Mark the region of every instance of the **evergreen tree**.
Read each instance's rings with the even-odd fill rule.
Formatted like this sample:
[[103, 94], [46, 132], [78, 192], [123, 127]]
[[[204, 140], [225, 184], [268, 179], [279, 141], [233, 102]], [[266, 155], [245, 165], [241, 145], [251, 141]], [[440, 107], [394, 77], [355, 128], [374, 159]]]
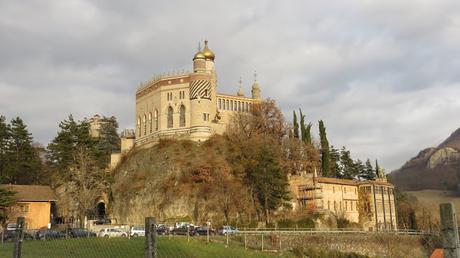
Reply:
[[331, 175], [329, 176], [336, 178], [341, 178], [342, 174], [340, 163], [340, 154], [338, 150], [333, 147], [335, 146], [331, 146], [330, 151], [330, 167]]
[[330, 160], [329, 143], [327, 139], [326, 133], [326, 129], [322, 120], [320, 120], [319, 123], [320, 142], [321, 146], [321, 161], [322, 175], [326, 177], [330, 177], [331, 176], [330, 169]]
[[306, 131], [305, 122], [305, 115], [303, 115], [301, 109], [299, 109], [300, 121], [300, 136], [301, 140], [305, 142], [305, 129]]
[[16, 202], [14, 198], [15, 192], [9, 190], [4, 188], [0, 187], [0, 227], [4, 228], [3, 227], [5, 223], [6, 223], [10, 214], [9, 213], [9, 207], [11, 207]]
[[69, 165], [73, 164], [76, 151], [82, 148], [88, 149], [93, 155], [98, 156], [101, 151], [97, 147], [97, 141], [91, 137], [88, 122], [84, 121], [79, 123], [73, 119], [73, 115], [69, 115], [68, 119], [61, 122], [59, 125], [60, 130], [55, 138], [50, 143], [47, 148], [48, 149], [47, 156], [53, 168], [60, 173], [66, 171]]
[[6, 168], [7, 162], [8, 164], [7, 157], [7, 153], [8, 145], [10, 141], [11, 137], [11, 130], [10, 126], [6, 122], [6, 120], [4, 116], [0, 116], [0, 183], [6, 183], [7, 173]]
[[10, 138], [7, 149], [7, 158], [8, 162], [6, 172], [9, 183], [22, 184], [30, 184], [37, 183], [39, 174], [40, 174], [42, 167], [41, 161], [36, 150], [32, 144], [32, 137], [22, 119], [18, 117], [11, 121]]
[[305, 115], [303, 115], [301, 109], [299, 109], [300, 115], [300, 120], [301, 134], [300, 134], [302, 141], [306, 144], [312, 144], [311, 132], [311, 128], [312, 124], [310, 123], [307, 124], [309, 125], [305, 125]]
[[369, 159], [367, 159], [364, 166], [364, 173], [360, 177], [366, 180], [371, 180], [375, 179], [375, 175], [376, 175], [373, 168], [371, 163]]
[[299, 138], [299, 125], [297, 121], [297, 117], [295, 111], [293, 111], [293, 132], [294, 130], [293, 134], [294, 138], [300, 139]]
[[344, 148], [343, 146], [340, 152], [340, 159], [342, 170], [342, 177], [348, 179], [353, 179], [356, 175], [355, 164], [351, 157], [350, 151], [346, 150], [345, 146]]
[[111, 153], [120, 152], [120, 138], [117, 132], [118, 127], [118, 123], [115, 117], [113, 116], [108, 118], [104, 116], [101, 120], [100, 137], [96, 139], [98, 152], [96, 156], [99, 164], [99, 167], [103, 167], [107, 165], [110, 161], [110, 157]]
[[358, 178], [365, 173], [366, 166], [365, 165], [360, 159], [357, 159], [354, 163], [354, 170], [353, 172], [354, 178], [358, 177]]
[[380, 175], [380, 170], [377, 159], [376, 158], [375, 165], [375, 173], [376, 177], [379, 177]]
[[268, 224], [270, 221], [270, 213], [288, 202], [290, 198], [288, 187], [288, 180], [286, 175], [282, 170], [275, 151], [269, 144], [265, 144], [260, 147], [257, 159], [258, 163], [251, 175], [251, 181], [253, 182], [257, 198], [264, 210], [266, 221]]
[[312, 144], [312, 140], [311, 131], [312, 124], [311, 122], [306, 126], [305, 131], [304, 142], [307, 144], [311, 145]]

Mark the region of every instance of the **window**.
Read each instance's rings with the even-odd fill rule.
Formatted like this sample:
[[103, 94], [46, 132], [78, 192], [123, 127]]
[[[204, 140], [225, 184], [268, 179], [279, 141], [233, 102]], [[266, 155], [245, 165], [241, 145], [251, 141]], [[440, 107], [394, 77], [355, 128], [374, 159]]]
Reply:
[[245, 104], [245, 109], [247, 113], [249, 110], [249, 106], [247, 101]]
[[226, 100], [226, 105], [225, 109], [228, 110], [229, 108], [229, 100]]
[[137, 120], [137, 127], [138, 135], [140, 138], [141, 134], [141, 121], [140, 116]]
[[208, 90], [205, 90], [204, 93], [204, 97], [208, 97]]
[[167, 122], [167, 127], [169, 128], [173, 128], [173, 109], [170, 105], [168, 109]]
[[203, 120], [206, 121], [206, 113], [203, 113]]
[[185, 127], [186, 122], [185, 115], [185, 106], [183, 105], [181, 105], [180, 110], [180, 127]]
[[230, 110], [234, 111], [233, 110], [233, 100], [230, 100]]
[[146, 119], [147, 121], [146, 116], [144, 113], [143, 119], [144, 133], [145, 136], [147, 132], [147, 123]]
[[221, 100], [220, 98], [218, 101], [218, 108], [221, 109], [222, 109], [222, 105]]
[[153, 129], [152, 122], [152, 113], [150, 112], [148, 116], [149, 130], [149, 131], [151, 134]]
[[159, 125], [158, 112], [156, 109], [154, 114], [155, 124], [155, 131], [157, 131], [159, 127]]
[[210, 119], [210, 114], [207, 114], [207, 121], [211, 120]]

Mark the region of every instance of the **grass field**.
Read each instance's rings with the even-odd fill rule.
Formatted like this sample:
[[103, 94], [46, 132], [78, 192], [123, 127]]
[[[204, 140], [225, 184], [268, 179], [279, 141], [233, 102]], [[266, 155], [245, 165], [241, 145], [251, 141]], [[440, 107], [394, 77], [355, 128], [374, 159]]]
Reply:
[[[25, 241], [23, 244], [23, 258], [109, 258], [120, 258], [143, 257], [145, 238], [136, 238], [131, 240], [124, 238], [113, 238], [109, 239], [97, 238], [91, 239], [76, 239], [62, 240], [40, 241]], [[158, 257], [190, 258], [199, 257], [209, 258], [220, 257], [246, 257], [250, 258], [254, 257], [293, 257], [291, 253], [277, 254], [257, 252], [258, 251], [245, 250], [242, 246], [233, 245], [227, 248], [222, 243], [212, 243], [208, 244], [202, 239], [192, 238], [188, 244], [187, 238], [177, 238], [170, 239], [163, 237], [159, 237], [157, 249], [158, 253]], [[0, 244], [0, 257], [12, 257], [13, 245], [10, 243]]]
[[434, 209], [439, 213], [439, 204], [447, 202], [453, 202], [455, 207], [457, 211], [460, 211], [460, 197], [455, 193], [451, 191], [433, 190], [421, 190], [419, 191], [405, 191], [405, 193], [415, 196], [423, 207]]

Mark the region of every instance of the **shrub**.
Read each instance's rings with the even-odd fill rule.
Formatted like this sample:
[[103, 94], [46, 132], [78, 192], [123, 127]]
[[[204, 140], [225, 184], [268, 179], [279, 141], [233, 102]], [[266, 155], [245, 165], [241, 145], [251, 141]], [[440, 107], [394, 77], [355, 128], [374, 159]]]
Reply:
[[292, 250], [292, 251], [295, 256], [299, 257], [320, 258], [369, 258], [369, 256], [363, 255], [353, 252], [347, 253], [336, 250], [332, 250], [322, 249], [310, 247], [306, 248], [301, 247], [297, 247]]
[[297, 223], [296, 223], [298, 227], [303, 228], [315, 228], [315, 224], [314, 220], [310, 217], [304, 217], [299, 220], [298, 219]]
[[290, 219], [282, 219], [278, 221], [278, 228], [294, 228], [296, 224], [296, 222], [294, 220]]

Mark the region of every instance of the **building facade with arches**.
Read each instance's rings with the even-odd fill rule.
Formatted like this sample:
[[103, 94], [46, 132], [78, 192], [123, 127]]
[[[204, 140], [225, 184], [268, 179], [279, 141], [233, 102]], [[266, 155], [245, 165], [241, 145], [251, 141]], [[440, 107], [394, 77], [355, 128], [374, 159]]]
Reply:
[[260, 87], [255, 79], [252, 85], [251, 97], [246, 97], [241, 88], [241, 79], [240, 88], [236, 95], [218, 94], [217, 74], [215, 68], [215, 54], [209, 49], [207, 40], [204, 45], [193, 57], [193, 72], [177, 72], [156, 76], [141, 85], [136, 92], [136, 113], [135, 144], [140, 145], [157, 142], [161, 138], [170, 138], [187, 139], [195, 141], [205, 141], [214, 134], [222, 134], [231, 120], [232, 115], [238, 112], [250, 112], [255, 104], [261, 102]]

